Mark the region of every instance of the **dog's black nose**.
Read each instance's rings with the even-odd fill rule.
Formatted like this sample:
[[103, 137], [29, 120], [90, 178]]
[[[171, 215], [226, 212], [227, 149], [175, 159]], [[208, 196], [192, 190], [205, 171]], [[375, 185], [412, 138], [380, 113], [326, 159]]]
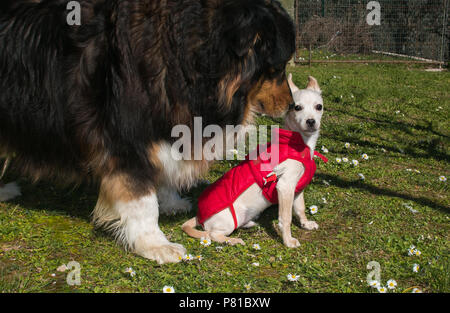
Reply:
[[306, 123], [309, 127], [313, 127], [315, 125], [316, 121], [313, 119], [308, 119], [306, 122]]

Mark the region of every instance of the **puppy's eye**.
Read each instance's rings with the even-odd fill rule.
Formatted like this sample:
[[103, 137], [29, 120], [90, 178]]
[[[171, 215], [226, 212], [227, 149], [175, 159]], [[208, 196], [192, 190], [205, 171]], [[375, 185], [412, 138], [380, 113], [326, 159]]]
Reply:
[[322, 104], [318, 104], [316, 107], [317, 110], [320, 111], [323, 109], [323, 105]]
[[304, 108], [300, 105], [297, 105], [294, 107], [295, 111], [300, 111]]

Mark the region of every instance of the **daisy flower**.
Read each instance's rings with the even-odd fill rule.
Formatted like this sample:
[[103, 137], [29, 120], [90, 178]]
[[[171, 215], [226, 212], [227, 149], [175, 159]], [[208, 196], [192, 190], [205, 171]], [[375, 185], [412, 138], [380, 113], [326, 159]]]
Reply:
[[391, 279], [387, 281], [387, 287], [390, 289], [395, 289], [397, 285], [397, 282], [395, 280]]
[[379, 293], [385, 293], [387, 292], [387, 288], [383, 286], [378, 286], [377, 289]]
[[172, 286], [164, 286], [163, 289], [163, 293], [175, 293], [174, 287]]
[[439, 179], [439, 181], [444, 182], [448, 181], [446, 180], [448, 179], [444, 176], [440, 176]]
[[211, 245], [211, 239], [209, 238], [202, 237], [200, 240], [200, 244], [206, 247], [207, 246]]
[[365, 176], [361, 173], [359, 173], [358, 176], [359, 176], [361, 180], [365, 180]]
[[127, 273], [132, 277], [134, 277], [136, 274], [134, 270], [130, 267], [125, 269], [125, 273]]
[[369, 282], [369, 286], [373, 288], [377, 288], [380, 287], [380, 283], [376, 280], [372, 280]]
[[421, 255], [421, 251], [420, 251], [417, 249], [414, 250], [414, 255], [419, 256]]
[[202, 255], [198, 255], [195, 257], [198, 261], [202, 261], [203, 259]]
[[345, 163], [346, 163], [350, 160], [349, 159], [345, 157], [341, 159], [343, 160], [342, 161]]
[[342, 159], [340, 158], [336, 158], [336, 162], [339, 163], [343, 162], [342, 161]]
[[193, 256], [190, 254], [186, 254], [183, 256], [183, 260], [188, 262], [189, 261], [193, 260]]
[[327, 204], [327, 202], [326, 198], [322, 197], [324, 198], [321, 198], [322, 202], [325, 204]]
[[327, 148], [323, 146], [321, 148], [322, 152], [327, 153], [329, 152]]
[[412, 293], [422, 293], [422, 291], [418, 288], [413, 288]]
[[415, 254], [415, 246], [413, 245], [411, 245], [408, 250], [408, 255], [410, 255], [410, 256]]
[[310, 213], [312, 214], [316, 214], [318, 211], [318, 207], [315, 205], [312, 206], [308, 209], [310, 209]]
[[412, 269], [414, 270], [412, 271], [417, 273], [419, 270], [420, 266], [418, 264], [414, 264]]
[[244, 284], [244, 287], [247, 291], [251, 289], [251, 285], [249, 282], [248, 284]]
[[298, 275], [289, 273], [287, 276], [287, 279], [290, 281], [298, 281], [299, 276]]
[[346, 149], [350, 148], [350, 143], [346, 142], [344, 146], [346, 147], [344, 148], [348, 148]]
[[354, 160], [352, 160], [352, 164], [355, 166], [358, 166], [359, 162], [360, 161]]
[[259, 244], [253, 244], [253, 247], [252, 245], [253, 249], [257, 250], [261, 250], [261, 248]]
[[369, 158], [369, 156], [368, 155], [364, 153], [363, 155], [362, 153], [362, 157], [364, 160], [368, 160]]

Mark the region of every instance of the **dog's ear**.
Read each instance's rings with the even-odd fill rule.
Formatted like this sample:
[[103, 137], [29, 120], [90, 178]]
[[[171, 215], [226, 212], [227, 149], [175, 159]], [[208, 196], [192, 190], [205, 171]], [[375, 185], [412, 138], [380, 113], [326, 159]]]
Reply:
[[309, 81], [308, 84], [306, 88], [307, 89], [313, 90], [320, 93], [322, 92], [319, 85], [317, 81], [314, 77], [310, 76], [308, 77]]
[[299, 89], [294, 83], [292, 79], [292, 75], [290, 72], [288, 78], [288, 83], [292, 93], [293, 93], [299, 90]]

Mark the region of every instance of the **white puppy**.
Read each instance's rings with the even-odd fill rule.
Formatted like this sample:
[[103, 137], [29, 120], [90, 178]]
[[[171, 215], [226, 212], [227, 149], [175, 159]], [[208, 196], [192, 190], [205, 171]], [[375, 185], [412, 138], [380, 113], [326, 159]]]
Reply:
[[[264, 210], [273, 204], [264, 197], [262, 190], [258, 184], [254, 183], [236, 198], [232, 206], [228, 207], [213, 215], [203, 222], [204, 232], [194, 228], [200, 225], [196, 216], [183, 224], [182, 229], [189, 235], [196, 238], [210, 238], [214, 241], [232, 244], [245, 244], [241, 238], [232, 238], [226, 237], [239, 227], [247, 228], [257, 225], [254, 221]], [[295, 193], [297, 184], [305, 172], [304, 164], [296, 160], [288, 158], [276, 166], [272, 172], [276, 174], [277, 182], [276, 189], [279, 205], [279, 227], [284, 244], [289, 247], [296, 247], [300, 245], [298, 240], [292, 237], [290, 227], [292, 220], [292, 209], [298, 218], [302, 227], [309, 230], [318, 229], [318, 223], [308, 220], [305, 214], [305, 205], [303, 191], [297, 194]], [[309, 82], [306, 89], [301, 90], [293, 83], [291, 73], [288, 79], [295, 103], [286, 116], [284, 129], [300, 133], [304, 143], [310, 148], [312, 160], [319, 133], [323, 111], [323, 101], [320, 88], [315, 78], [309, 76]], [[234, 208], [234, 215], [231, 213]]]

